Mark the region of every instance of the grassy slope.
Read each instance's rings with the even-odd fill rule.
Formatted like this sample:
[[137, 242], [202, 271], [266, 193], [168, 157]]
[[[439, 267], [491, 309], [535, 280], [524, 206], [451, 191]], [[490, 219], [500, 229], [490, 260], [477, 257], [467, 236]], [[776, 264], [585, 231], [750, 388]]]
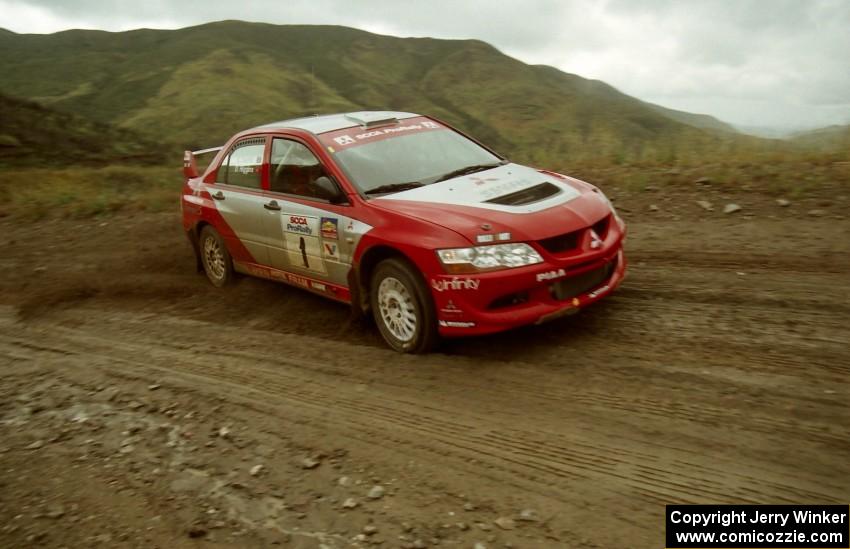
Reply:
[[0, 171], [0, 218], [10, 216], [14, 218], [34, 220], [55, 217], [74, 217], [83, 218], [120, 212], [127, 214], [143, 211], [176, 211], [179, 199], [181, 175], [178, 167], [120, 165], [104, 167], [80, 167], [51, 166], [36, 168], [8, 167]]
[[140, 162], [160, 162], [166, 157], [157, 146], [144, 142], [132, 131], [117, 128], [68, 113], [56, 111], [33, 102], [7, 97], [0, 94], [0, 166], [30, 164], [55, 167], [75, 163], [98, 163], [117, 160]]
[[792, 138], [792, 142], [804, 147], [812, 149], [835, 151], [837, 152], [850, 150], [850, 125], [834, 125], [827, 127], [818, 129], [797, 134]]
[[721, 121], [716, 118], [709, 115], [692, 113], [668, 108], [650, 103], [644, 103], [649, 107], [669, 118], [698, 128], [723, 132], [734, 133], [739, 132], [731, 125]]
[[0, 32], [0, 73], [6, 75], [0, 83], [0, 91], [145, 133], [151, 137], [189, 147], [216, 145], [236, 131], [252, 125], [305, 114], [360, 109], [394, 109], [420, 111], [445, 119], [519, 160], [557, 166], [580, 161], [685, 161], [710, 154], [752, 150], [772, 146], [763, 140], [695, 128], [605, 84], [564, 73], [550, 67], [524, 65], [480, 41], [385, 37], [343, 27], [319, 26], [283, 26], [227, 21], [172, 31], [139, 30], [121, 33], [76, 30], [47, 35], [19, 35]]

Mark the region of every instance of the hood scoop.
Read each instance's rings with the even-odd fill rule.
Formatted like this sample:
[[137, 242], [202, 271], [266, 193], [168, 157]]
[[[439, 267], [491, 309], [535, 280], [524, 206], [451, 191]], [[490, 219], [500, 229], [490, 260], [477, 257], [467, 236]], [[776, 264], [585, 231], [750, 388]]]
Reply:
[[534, 203], [554, 196], [560, 193], [561, 189], [548, 181], [540, 184], [508, 194], [492, 199], [485, 201], [487, 203], [511, 206], [520, 206]]

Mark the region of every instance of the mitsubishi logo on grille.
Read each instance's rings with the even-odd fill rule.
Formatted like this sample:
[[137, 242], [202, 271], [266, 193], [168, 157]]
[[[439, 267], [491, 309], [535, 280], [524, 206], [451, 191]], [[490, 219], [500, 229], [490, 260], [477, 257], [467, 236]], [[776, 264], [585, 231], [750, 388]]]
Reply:
[[597, 249], [601, 247], [603, 243], [602, 240], [592, 228], [590, 231], [590, 249]]

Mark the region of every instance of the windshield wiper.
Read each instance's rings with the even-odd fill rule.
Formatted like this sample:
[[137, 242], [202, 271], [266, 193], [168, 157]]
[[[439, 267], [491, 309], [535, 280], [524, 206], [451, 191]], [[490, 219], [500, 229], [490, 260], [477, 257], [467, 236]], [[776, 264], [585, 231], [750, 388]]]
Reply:
[[364, 191], [364, 194], [370, 195], [371, 194], [381, 194], [397, 192], [408, 190], [424, 186], [424, 184], [417, 181], [406, 182], [386, 184]]
[[497, 167], [505, 164], [507, 161], [501, 161], [496, 163], [482, 164], [472, 165], [457, 169], [447, 173], [437, 178], [433, 183], [444, 181], [452, 178], [477, 172]]

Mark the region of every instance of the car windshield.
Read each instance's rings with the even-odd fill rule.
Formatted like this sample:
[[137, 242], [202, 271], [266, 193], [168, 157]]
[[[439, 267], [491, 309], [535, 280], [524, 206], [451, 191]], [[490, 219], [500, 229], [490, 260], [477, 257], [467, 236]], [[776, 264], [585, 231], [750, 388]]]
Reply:
[[363, 193], [375, 195], [396, 192], [436, 182], [452, 174], [460, 175], [486, 169], [504, 163], [501, 159], [474, 142], [451, 130], [443, 128], [438, 130], [415, 133], [387, 138], [348, 148], [336, 153], [335, 158]]

